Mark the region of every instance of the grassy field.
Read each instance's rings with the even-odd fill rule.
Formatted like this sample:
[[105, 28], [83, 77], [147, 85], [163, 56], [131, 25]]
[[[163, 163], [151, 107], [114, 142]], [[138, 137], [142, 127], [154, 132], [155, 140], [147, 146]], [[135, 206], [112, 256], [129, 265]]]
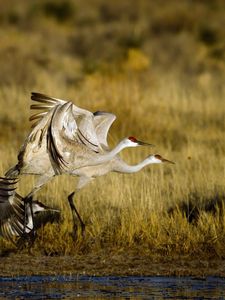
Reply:
[[[18, 6], [16, 1], [9, 1], [9, 6], [0, 4], [0, 33], [1, 37], [0, 56], [1, 71], [0, 76], [0, 174], [16, 163], [17, 153], [30, 129], [29, 119], [30, 91], [37, 91], [61, 98], [71, 100], [77, 105], [92, 111], [101, 110], [112, 112], [118, 117], [110, 131], [109, 140], [111, 147], [124, 137], [132, 135], [156, 145], [154, 149], [131, 149], [123, 151], [122, 156], [127, 162], [134, 164], [144, 159], [152, 151], [176, 162], [176, 165], [157, 165], [146, 168], [139, 173], [130, 175], [112, 174], [97, 179], [77, 195], [76, 204], [87, 226], [84, 239], [80, 234], [75, 244], [71, 236], [72, 221], [66, 197], [75, 187], [77, 179], [65, 175], [56, 178], [41, 190], [36, 197], [45, 203], [60, 208], [62, 212], [62, 223], [50, 224], [38, 231], [39, 236], [34, 245], [33, 252], [38, 254], [55, 255], [97, 252], [101, 249], [120, 252], [131, 250], [144, 254], [172, 255], [184, 255], [192, 257], [224, 257], [225, 243], [225, 144], [224, 63], [225, 35], [221, 10], [223, 1], [191, 1], [170, 1], [162, 7], [162, 1], [134, 1], [119, 1], [112, 5], [99, 0], [91, 1], [46, 1], [30, 3], [22, 0]], [[22, 176], [18, 191], [24, 196], [31, 188], [34, 177]], [[0, 244], [2, 251], [13, 246], [1, 239]]]

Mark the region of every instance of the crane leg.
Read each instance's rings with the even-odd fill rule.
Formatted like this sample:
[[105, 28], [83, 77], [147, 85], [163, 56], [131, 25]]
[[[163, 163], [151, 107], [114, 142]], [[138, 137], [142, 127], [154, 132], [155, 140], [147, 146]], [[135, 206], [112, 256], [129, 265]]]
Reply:
[[77, 228], [76, 217], [77, 217], [80, 223], [81, 227], [82, 236], [84, 236], [85, 229], [85, 225], [76, 208], [74, 203], [73, 198], [75, 194], [75, 192], [72, 192], [68, 197], [69, 204], [72, 212], [73, 220], [73, 227], [74, 233], [76, 236]]

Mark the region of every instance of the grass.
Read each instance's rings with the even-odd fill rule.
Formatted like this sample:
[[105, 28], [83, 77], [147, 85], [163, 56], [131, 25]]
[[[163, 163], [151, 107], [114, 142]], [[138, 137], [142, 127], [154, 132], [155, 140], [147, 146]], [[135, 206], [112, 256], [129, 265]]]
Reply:
[[[2, 71], [0, 85], [0, 122], [1, 126], [0, 141], [0, 171], [2, 175], [15, 162], [18, 150], [30, 129], [29, 118], [30, 91], [39, 91], [61, 98], [73, 100], [77, 105], [93, 111], [98, 110], [112, 111], [118, 117], [110, 132], [109, 140], [111, 147], [124, 137], [132, 135], [157, 145], [154, 149], [131, 149], [123, 151], [122, 156], [128, 163], [137, 163], [154, 151], [175, 162], [175, 165], [157, 165], [146, 168], [139, 173], [130, 175], [112, 174], [97, 179], [78, 194], [75, 202], [87, 226], [86, 236], [82, 239], [80, 232], [75, 244], [70, 234], [72, 219], [66, 199], [68, 194], [74, 190], [77, 179], [67, 176], [57, 177], [40, 191], [36, 197], [45, 203], [60, 208], [62, 212], [62, 224], [49, 224], [39, 230], [33, 251], [37, 254], [56, 255], [98, 252], [100, 249], [119, 251], [135, 250], [143, 254], [206, 256], [224, 257], [225, 233], [224, 199], [225, 195], [225, 149], [224, 122], [225, 108], [223, 104], [224, 94], [224, 63], [220, 55], [212, 58], [209, 54], [222, 48], [223, 32], [219, 31], [220, 17], [219, 0], [218, 7], [211, 11], [207, 5], [196, 4], [196, 15], [188, 15], [186, 8], [187, 2], [180, 3], [177, 17], [166, 5], [161, 16], [158, 8], [152, 3], [152, 17], [148, 25], [144, 8], [148, 1], [141, 2], [134, 31], [129, 31], [130, 20], [123, 17], [123, 7], [118, 2], [115, 8], [97, 1], [94, 7], [88, 4], [86, 14], [82, 16], [80, 3], [70, 14], [65, 7], [65, 17], [60, 16], [56, 6], [51, 10], [52, 1], [46, 1], [46, 5], [38, 8], [39, 21], [34, 14], [28, 29], [23, 13], [32, 8], [27, 4], [23, 4], [26, 9], [22, 12], [15, 6], [14, 16], [9, 18], [9, 9], [5, 11], [1, 33], [3, 34], [0, 57]], [[34, 178], [30, 176], [22, 176], [18, 191], [24, 196], [29, 191], [33, 183]], [[212, 18], [212, 29], [205, 28], [203, 23], [196, 25], [197, 16], [207, 16], [211, 13]], [[0, 243], [3, 250], [13, 247], [1, 238]], [[128, 13], [134, 17], [136, 11], [129, 8]], [[29, 36], [29, 48], [25, 45]]]
[[[163, 165], [149, 167], [137, 174], [127, 175], [111, 174], [97, 179], [77, 195], [76, 204], [87, 225], [87, 230], [85, 238], [79, 237], [75, 247], [70, 234], [72, 221], [66, 198], [75, 187], [76, 179], [66, 176], [62, 176], [55, 179], [40, 192], [37, 197], [45, 203], [58, 207], [62, 210], [63, 224], [49, 224], [39, 232], [39, 237], [35, 244], [34, 249], [38, 252], [49, 254], [72, 254], [81, 251], [95, 251], [103, 247], [119, 250], [136, 247], [148, 252], [167, 254], [188, 254], [215, 253], [223, 257], [224, 243], [224, 206], [218, 204], [224, 200], [224, 142], [223, 107], [217, 111], [221, 100], [215, 94], [212, 98], [211, 92], [207, 95], [196, 92], [186, 93], [178, 86], [170, 85], [166, 92], [164, 86], [152, 87], [142, 89], [141, 84], [125, 77], [115, 78], [97, 75], [87, 79], [85, 83], [70, 97], [78, 104], [93, 110], [100, 108], [115, 112], [118, 118], [113, 127], [110, 140], [112, 144], [124, 136], [134, 135], [141, 139], [149, 141], [157, 145], [154, 151], [176, 162], [176, 165]], [[4, 138], [8, 147], [1, 147], [1, 157], [5, 158], [1, 166], [1, 174], [15, 161], [18, 145], [12, 147], [15, 131], [6, 129], [11, 138]], [[127, 162], [134, 163], [140, 161], [149, 154], [150, 149], [128, 149], [122, 155]], [[20, 190], [24, 196], [29, 190], [33, 180], [25, 176], [21, 180]], [[14, 100], [21, 99], [11, 107], [28, 107], [29, 100], [22, 100], [30, 97], [20, 94]], [[21, 121], [15, 109], [8, 117], [14, 119], [15, 128], [20, 128]], [[195, 207], [200, 212], [194, 223], [189, 221], [189, 217]], [[215, 209], [204, 209], [210, 201]], [[9, 99], [13, 99], [12, 90], [8, 91]], [[107, 89], [99, 88], [107, 85]], [[25, 112], [24, 120], [28, 117]], [[9, 113], [7, 108], [5, 114]]]

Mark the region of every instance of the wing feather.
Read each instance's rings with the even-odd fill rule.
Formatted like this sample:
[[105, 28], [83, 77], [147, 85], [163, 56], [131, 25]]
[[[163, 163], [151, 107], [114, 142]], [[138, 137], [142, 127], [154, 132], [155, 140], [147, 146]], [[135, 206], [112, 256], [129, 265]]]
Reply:
[[[31, 100], [37, 103], [30, 106], [30, 109], [35, 110], [44, 110], [44, 112], [32, 115], [31, 114], [30, 121], [36, 120], [36, 119], [40, 121], [45, 115], [47, 113], [55, 107], [60, 104], [61, 105], [66, 103], [67, 101], [60, 99], [55, 98], [47, 96], [47, 95], [35, 92], [32, 92], [31, 95]], [[38, 124], [38, 122], [35, 123]]]
[[40, 119], [48, 113], [46, 112], [42, 112], [35, 114], [30, 117], [29, 120], [30, 121], [37, 120], [35, 119]]
[[93, 120], [97, 136], [100, 143], [101, 144], [105, 147], [108, 148], [108, 144], [107, 140], [108, 132], [113, 122], [115, 121], [116, 117], [114, 114], [100, 111], [98, 111], [94, 113], [94, 120]]
[[94, 115], [90, 112], [79, 108], [75, 106], [72, 102], [67, 102], [57, 108], [54, 113], [52, 119], [51, 126], [51, 134], [53, 138], [56, 148], [60, 149], [67, 149], [71, 143], [75, 145], [76, 143], [81, 144], [93, 151], [98, 152], [100, 147], [95, 131], [93, 123], [93, 119]]
[[23, 199], [16, 192], [17, 178], [7, 178], [1, 177], [0, 180], [0, 231], [2, 236], [11, 241], [13, 241], [13, 238], [22, 234], [23, 232], [24, 222], [25, 208]]
[[[11, 173], [19, 174], [21, 169], [32, 161], [33, 153], [37, 158], [39, 153], [48, 153], [54, 170], [59, 175], [67, 165], [67, 159], [71, 157], [69, 153], [75, 152], [76, 147], [71, 146], [77, 143], [86, 148], [84, 152], [88, 149], [97, 153], [102, 151], [107, 145], [107, 136], [109, 129], [116, 117], [112, 114], [103, 112], [99, 112], [93, 113], [87, 110], [78, 107], [71, 102], [51, 97], [44, 94], [33, 92], [31, 95], [31, 100], [35, 103], [31, 105], [31, 110], [35, 113], [30, 116], [30, 121], [33, 121], [32, 130], [23, 145], [18, 155], [18, 164], [13, 168]], [[6, 196], [3, 189], [1, 192], [2, 197]], [[35, 169], [31, 171], [35, 173]], [[16, 169], [17, 173], [14, 172]]]
[[[31, 96], [31, 100], [36, 102], [29, 107], [33, 110], [44, 110], [41, 112], [31, 115], [30, 121], [35, 121], [32, 127], [33, 129], [44, 118], [49, 111], [54, 110], [54, 116], [53, 121], [51, 124], [52, 128], [58, 130], [63, 129], [62, 133], [64, 137], [70, 141], [72, 140], [85, 145], [97, 153], [101, 147], [101, 143], [99, 143], [94, 124], [94, 114], [87, 110], [81, 108], [72, 103], [72, 102], [52, 97], [36, 92], [32, 92]], [[56, 109], [57, 106], [60, 109]], [[79, 128], [79, 134], [77, 129]]]

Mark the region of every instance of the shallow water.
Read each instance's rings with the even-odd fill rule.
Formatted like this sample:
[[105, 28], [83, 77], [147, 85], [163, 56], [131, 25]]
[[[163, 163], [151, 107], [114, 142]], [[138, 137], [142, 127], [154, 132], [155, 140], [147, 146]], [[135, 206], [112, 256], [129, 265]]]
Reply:
[[98, 298], [115, 298], [126, 299], [130, 298], [159, 299], [225, 299], [225, 279], [216, 277], [208, 277], [204, 279], [187, 277], [139, 277], [135, 276], [123, 277], [114, 277], [62, 276], [33, 276], [29, 277], [23, 276], [11, 278], [4, 277], [0, 278], [0, 299], [72, 299], [78, 297], [82, 299], [87, 297]]

